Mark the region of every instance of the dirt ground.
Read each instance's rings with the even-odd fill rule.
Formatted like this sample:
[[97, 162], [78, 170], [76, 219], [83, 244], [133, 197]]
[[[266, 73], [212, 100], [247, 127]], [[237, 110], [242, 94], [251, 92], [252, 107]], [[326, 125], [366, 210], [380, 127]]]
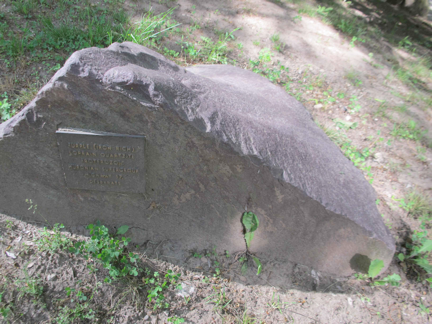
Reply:
[[[429, 199], [432, 188], [432, 112], [431, 107], [432, 76], [430, 68], [425, 76], [411, 77], [410, 82], [400, 76], [421, 58], [431, 59], [432, 28], [430, 21], [410, 16], [384, 2], [315, 1], [315, 5], [327, 6], [331, 3], [345, 7], [351, 14], [365, 19], [386, 32], [364, 42], [348, 37], [325, 20], [325, 15], [300, 14], [301, 1], [230, 0], [222, 1], [200, 0], [159, 1], [126, 1], [124, 7], [135, 22], [151, 8], [158, 14], [176, 6], [172, 17], [190, 31], [186, 41], [199, 43], [204, 36], [214, 39], [232, 31], [233, 38], [228, 44], [228, 62], [251, 70], [251, 61], [262, 60], [262, 51], [267, 48], [272, 53], [271, 60], [262, 70], [282, 65], [288, 68], [283, 77], [289, 80], [289, 92], [301, 101], [323, 128], [343, 141], [349, 138], [351, 147], [369, 151], [362, 163], [365, 175], [377, 192], [377, 206], [397, 243], [397, 253], [404, 252], [406, 242], [421, 226], [421, 219], [402, 207], [407, 195], [414, 190]], [[179, 258], [170, 242], [145, 242], [133, 250], [140, 254], [142, 265], [165, 274], [169, 269], [181, 274], [179, 281], [183, 289], [167, 288], [165, 295], [170, 307], [154, 310], [147, 301], [147, 292], [136, 277], [108, 284], [103, 282], [107, 272], [98, 265], [100, 271], [91, 271], [87, 266], [93, 262], [66, 252], [41, 251], [36, 242], [41, 238], [41, 224], [30, 224], [2, 215], [0, 219], [0, 238], [2, 287], [11, 287], [0, 295], [0, 313], [11, 311], [2, 321], [13, 323], [67, 323], [71, 322], [132, 323], [181, 323], [181, 319], [189, 323], [430, 323], [429, 309], [432, 305], [431, 290], [424, 274], [418, 273], [396, 257], [384, 276], [395, 273], [402, 277], [400, 287], [372, 286], [370, 280], [354, 278], [332, 278], [296, 263], [286, 270], [286, 277], [276, 277], [263, 265], [263, 272], [257, 277], [253, 267], [242, 273], [239, 261], [242, 251], [230, 254], [211, 251], [192, 251], [189, 256]], [[181, 53], [171, 59], [182, 65], [210, 62], [193, 60], [182, 54], [181, 35], [171, 34], [160, 48], [162, 54], [168, 53], [163, 48]], [[424, 133], [423, 137], [413, 139], [395, 132], [395, 127], [414, 120], [417, 131]], [[67, 296], [66, 287], [87, 293], [88, 305], [78, 311], [77, 305], [85, 305]], [[73, 241], [86, 239], [84, 229], [63, 233]], [[18, 287], [32, 287], [30, 278], [43, 288], [41, 293], [22, 292]], [[417, 38], [424, 42], [413, 53], [407, 40]], [[62, 316], [65, 306], [81, 315], [74, 320], [72, 310]], [[277, 268], [278, 264], [268, 264], [268, 269]]]

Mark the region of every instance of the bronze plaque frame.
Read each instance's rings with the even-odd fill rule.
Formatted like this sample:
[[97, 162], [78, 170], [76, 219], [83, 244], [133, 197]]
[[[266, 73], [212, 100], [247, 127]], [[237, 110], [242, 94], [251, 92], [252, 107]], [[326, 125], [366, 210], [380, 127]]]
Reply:
[[56, 133], [59, 150], [67, 188], [75, 189], [136, 193], [145, 193], [145, 164], [144, 159], [145, 137], [138, 135], [129, 135], [109, 133], [75, 129], [58, 129]]

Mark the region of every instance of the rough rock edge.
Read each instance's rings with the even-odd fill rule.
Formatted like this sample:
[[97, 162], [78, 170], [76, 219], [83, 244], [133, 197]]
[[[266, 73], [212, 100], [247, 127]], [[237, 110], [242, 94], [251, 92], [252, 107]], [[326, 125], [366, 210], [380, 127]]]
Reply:
[[[263, 156], [260, 152], [268, 151], [268, 147], [256, 147], [254, 142], [247, 145], [239, 145], [238, 138], [227, 136], [227, 130], [222, 128], [219, 132], [212, 131], [211, 118], [204, 116], [200, 110], [201, 106], [195, 107], [196, 110], [182, 110], [167, 104], [162, 94], [153, 91], [152, 102], [143, 101], [135, 97], [140, 103], [150, 109], [161, 107], [175, 110], [181, 118], [189, 122], [202, 132], [228, 144], [237, 152], [243, 156], [249, 157], [257, 164], [268, 166], [272, 171], [274, 177], [302, 190], [306, 195], [322, 204], [326, 209], [346, 217], [367, 230], [369, 237], [380, 240], [384, 238], [384, 242], [391, 251], [395, 249], [393, 240], [384, 224], [376, 221], [369, 213], [379, 215], [375, 205], [375, 194], [372, 188], [366, 181], [361, 171], [354, 167], [349, 161], [345, 161], [346, 165], [351, 164], [347, 171], [352, 172], [363, 179], [362, 189], [367, 193], [366, 199], [358, 199], [370, 201], [369, 206], [362, 206], [354, 212], [345, 208], [349, 203], [344, 203], [338, 206], [334, 200], [315, 194], [316, 187], [313, 183], [307, 186], [296, 178], [298, 174], [289, 172], [286, 167], [281, 166], [272, 159], [272, 155]], [[0, 139], [15, 135], [14, 131], [23, 119], [32, 124], [36, 122], [38, 118], [36, 107], [36, 102], [46, 94], [51, 88], [68, 85], [61, 80], [69, 74], [85, 78], [89, 78], [109, 83], [108, 69], [102, 73], [93, 68], [86, 59], [88, 54], [93, 57], [95, 51], [102, 55], [108, 52], [117, 52], [119, 64], [113, 68], [123, 67], [129, 64], [141, 66], [146, 72], [151, 74], [152, 70], [156, 70], [160, 73], [164, 73], [168, 78], [172, 78], [174, 82], [179, 82], [183, 85], [202, 82], [203, 78], [210, 83], [215, 81], [200, 75], [194, 75], [187, 70], [178, 66], [158, 53], [133, 43], [126, 42], [122, 44], [114, 43], [106, 49], [92, 48], [79, 51], [74, 53], [65, 64], [39, 92], [35, 99], [18, 114], [10, 120], [0, 125]], [[298, 111], [312, 120], [311, 116], [303, 106], [283, 91], [269, 82], [269, 87], [284, 93], [287, 99], [293, 103]], [[328, 141], [336, 148], [339, 156], [335, 155], [339, 162], [341, 158], [346, 159], [340, 151], [317, 126], [311, 123], [324, 137]], [[130, 92], [126, 92], [121, 86], [115, 86], [110, 89], [131, 97]], [[142, 79], [126, 79], [126, 84], [142, 85]], [[145, 67], [140, 64], [136, 57], [142, 55], [148, 60]], [[371, 221], [360, 225], [358, 220], [365, 217]], [[259, 120], [254, 120], [255, 124], [259, 124]], [[238, 115], [239, 119], [245, 117]], [[270, 127], [267, 123], [264, 127]], [[379, 234], [375, 233], [378, 228]], [[355, 197], [352, 201], [358, 200]]]

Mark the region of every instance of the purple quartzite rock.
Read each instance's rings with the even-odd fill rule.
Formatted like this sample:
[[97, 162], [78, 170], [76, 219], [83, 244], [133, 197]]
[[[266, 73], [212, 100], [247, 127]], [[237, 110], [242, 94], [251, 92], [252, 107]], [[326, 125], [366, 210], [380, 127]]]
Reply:
[[[380, 259], [388, 266], [395, 250], [393, 239], [385, 226], [375, 205], [375, 192], [361, 173], [327, 137], [300, 103], [264, 78], [246, 70], [226, 65], [205, 65], [184, 69], [147, 48], [131, 43], [115, 44], [106, 49], [90, 48], [74, 53], [66, 63], [28, 106], [12, 119], [0, 125], [0, 176], [1, 182], [0, 213], [75, 227], [99, 221], [112, 226], [128, 225], [141, 230], [135, 241], [171, 240], [185, 251], [215, 247], [232, 252], [246, 250], [241, 219], [244, 210], [253, 211], [261, 222], [249, 249], [264, 261], [297, 262], [331, 274], [344, 275], [367, 269], [369, 260]], [[144, 159], [131, 161], [141, 166], [128, 172], [139, 172], [145, 184], [138, 181], [123, 191], [120, 182], [110, 181], [127, 169], [94, 167], [91, 171], [86, 154], [98, 161], [122, 165], [127, 154], [108, 155], [102, 151], [104, 138], [96, 140], [68, 137], [63, 144], [58, 129], [82, 129], [101, 134], [111, 133], [145, 136], [145, 145], [141, 148], [123, 142], [123, 151], [142, 150]], [[78, 189], [67, 186], [73, 174], [79, 174], [94, 187]], [[38, 205], [37, 214], [27, 212], [26, 197]], [[105, 149], [117, 150], [107, 138]], [[144, 143], [142, 137], [136, 139], [138, 143]]]

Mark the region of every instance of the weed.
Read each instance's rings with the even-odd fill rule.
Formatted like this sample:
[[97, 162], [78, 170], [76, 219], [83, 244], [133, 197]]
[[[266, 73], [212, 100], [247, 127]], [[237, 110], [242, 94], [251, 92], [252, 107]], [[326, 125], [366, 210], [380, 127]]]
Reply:
[[169, 322], [174, 324], [178, 324], [183, 323], [185, 322], [184, 318], [179, 318], [175, 316], [174, 317], [170, 317], [166, 320]]
[[371, 301], [369, 297], [359, 294], [358, 295], [358, 296], [363, 303], [371, 303]]
[[352, 114], [360, 112], [361, 108], [361, 106], [358, 102], [358, 97], [354, 95], [348, 100], [351, 102], [348, 106], [350, 109], [350, 113]]
[[14, 225], [13, 221], [9, 220], [6, 220], [6, 228], [11, 229], [12, 229], [13, 225]]
[[7, 319], [12, 312], [12, 310], [13, 304], [5, 302], [3, 299], [4, 291], [0, 292], [0, 313], [4, 320], [8, 320]]
[[407, 123], [394, 124], [393, 129], [391, 132], [392, 136], [401, 138], [405, 139], [409, 139], [417, 141], [421, 139], [425, 133], [426, 132], [417, 127], [417, 123], [415, 121], [411, 120]]
[[25, 277], [22, 279], [17, 279], [14, 284], [17, 286], [17, 291], [21, 294], [19, 294], [17, 299], [19, 300], [21, 296], [25, 295], [29, 295], [31, 297], [35, 299], [37, 299], [42, 295], [43, 291], [42, 280], [39, 278], [31, 278], [28, 274], [28, 273], [25, 267], [24, 269], [24, 273]]
[[[273, 292], [272, 298], [270, 303], [267, 304], [268, 306], [274, 310], [276, 310], [283, 314], [282, 310], [286, 307], [286, 304], [291, 304], [286, 302], [281, 302], [280, 300], [280, 296], [277, 296], [277, 298], [275, 298], [275, 293]], [[294, 304], [293, 302], [292, 304]]]
[[260, 46], [260, 41], [258, 40], [254, 41], [253, 40], [253, 45], [258, 46]]
[[333, 120], [337, 127], [341, 129], [347, 130], [350, 129], [354, 129], [358, 127], [358, 122], [353, 122], [345, 121], [341, 119], [338, 118]]
[[179, 53], [174, 50], [169, 50], [168, 48], [164, 47], [164, 55], [166, 56], [170, 56], [174, 58], [178, 57], [180, 53]]
[[287, 82], [288, 75], [287, 74], [289, 69], [278, 62], [278, 65], [275, 67], [269, 67], [265, 64], [271, 62], [271, 56], [273, 55], [269, 49], [265, 48], [266, 49], [261, 50], [259, 55], [258, 60], [249, 60], [249, 63], [252, 69], [252, 71], [265, 77], [269, 79], [271, 82], [280, 84], [280, 83], [284, 84], [285, 82], [285, 87], [288, 92], [289, 90], [289, 82]]
[[328, 16], [328, 14], [334, 9], [330, 7], [320, 6], [318, 6], [317, 10], [317, 14], [321, 15], [322, 16]]
[[353, 86], [358, 86], [362, 85], [362, 82], [359, 77], [359, 73], [356, 71], [352, 70], [346, 73], [345, 77]]
[[259, 225], [259, 221], [257, 217], [254, 213], [250, 212], [245, 212], [242, 217], [242, 223], [244, 227], [245, 232], [244, 234], [247, 247], [249, 250], [251, 242], [254, 236], [254, 233], [257, 229]]
[[407, 194], [405, 198], [399, 199], [393, 199], [399, 202], [399, 206], [407, 211], [409, 215], [416, 217], [421, 217], [419, 216], [426, 217], [432, 214], [432, 203], [430, 198], [415, 190], [412, 190]]
[[[184, 55], [192, 59], [193, 60], [198, 58], [200, 50], [195, 48], [195, 45], [187, 42], [180, 42], [181, 48]], [[183, 40], [183, 35], [182, 38]]]
[[217, 41], [219, 42], [214, 43], [212, 39], [208, 37], [201, 36], [203, 43], [202, 55], [205, 57], [207, 62], [227, 64], [227, 59], [226, 55], [227, 51], [227, 43], [222, 40]]
[[[417, 200], [419, 196], [416, 192], [415, 197], [416, 197], [415, 204], [410, 204], [408, 208], [415, 208], [418, 214], [422, 212], [420, 231], [415, 230], [410, 239], [406, 244], [407, 254], [399, 253], [398, 256], [399, 260], [407, 264], [414, 264], [418, 266], [428, 273], [428, 274], [432, 274], [432, 266], [429, 261], [429, 255], [432, 250], [432, 240], [428, 239], [428, 232], [426, 229], [426, 225], [430, 220], [430, 216], [432, 213], [432, 208], [429, 201], [426, 208], [425, 203], [421, 200]], [[414, 269], [417, 273], [420, 277], [420, 274]]]
[[[108, 229], [97, 221], [96, 225], [91, 224], [86, 227], [90, 230], [91, 239], [86, 242], [81, 241], [74, 244], [74, 246], [69, 249], [69, 251], [76, 254], [80, 254], [89, 259], [97, 260], [102, 263], [103, 267], [109, 271], [110, 277], [106, 277], [104, 281], [109, 282], [128, 275], [137, 276], [140, 269], [138, 268], [137, 261], [139, 257], [134, 253], [125, 251], [131, 239], [123, 237], [117, 238], [110, 235]], [[126, 225], [119, 228], [116, 235], [122, 235], [127, 231], [128, 227]]]
[[280, 35], [279, 34], [275, 34], [271, 36], [270, 39], [273, 43], [275, 43], [279, 42], [280, 38]]
[[410, 48], [411, 48], [413, 44], [410, 40], [410, 38], [411, 37], [407, 36], [404, 38], [398, 43], [399, 47], [405, 49], [410, 50]]
[[348, 140], [347, 135], [337, 130], [332, 129], [332, 128], [321, 125], [318, 123], [317, 122], [318, 125], [333, 142], [339, 146], [340, 146]]
[[182, 44], [185, 54], [192, 59], [196, 59], [200, 58], [208, 62], [214, 63], [218, 63], [227, 64], [228, 62], [227, 53], [228, 55], [228, 42], [235, 39], [233, 33], [239, 29], [232, 30], [234, 31], [222, 33], [221, 31], [218, 41], [214, 42], [211, 38], [202, 36], [201, 37], [202, 42], [198, 43], [203, 48], [199, 49], [196, 49], [194, 44], [190, 44], [186, 42]]
[[367, 174], [371, 179], [370, 178], [370, 183], [374, 182], [373, 181], [373, 175], [371, 171], [371, 167], [366, 165], [366, 160], [370, 155], [373, 151], [372, 149], [366, 148], [360, 151], [353, 145], [349, 142], [346, 142], [342, 144], [341, 149], [344, 153], [346, 157], [347, 157], [352, 161], [354, 165], [367, 173]]
[[259, 53], [259, 60], [263, 62], [267, 63], [271, 62], [273, 54], [271, 52], [269, 48], [263, 48]]
[[374, 117], [381, 116], [379, 117], [385, 118], [389, 118], [388, 114], [387, 116], [387, 111], [388, 107], [385, 100], [381, 100], [376, 98], [374, 99], [380, 103], [380, 104], [377, 110], [374, 114]]
[[350, 42], [350, 44], [351, 48], [355, 47], [355, 42], [358, 41], [365, 43], [366, 40], [361, 38], [359, 38], [355, 36], [353, 36]]
[[302, 16], [298, 15], [297, 15], [293, 17], [293, 21], [295, 22], [299, 21], [298, 22], [302, 21]]
[[72, 241], [68, 237], [61, 233], [61, 231], [65, 226], [62, 224], [55, 224], [51, 230], [49, 230], [45, 227], [40, 233], [40, 237], [35, 241], [36, 245], [40, 251], [47, 251], [51, 253], [54, 253], [58, 251], [72, 246]]
[[[244, 235], [246, 243], [247, 251], [249, 250], [251, 242], [254, 236], [254, 232], [258, 229], [259, 221], [257, 217], [254, 213], [250, 212], [245, 212], [242, 217], [242, 223], [244, 227]], [[247, 255], [251, 256], [257, 267], [257, 275], [261, 274], [262, 269], [262, 265], [259, 259], [247, 252]], [[242, 273], [247, 269], [247, 258], [241, 258], [240, 262], [242, 263]]]
[[372, 280], [372, 285], [376, 286], [380, 286], [389, 284], [392, 286], [399, 286], [400, 284], [401, 277], [399, 275], [395, 274], [390, 275], [380, 280], [374, 280], [379, 274], [384, 266], [384, 262], [382, 260], [377, 259], [373, 260], [372, 260], [369, 266], [368, 272], [366, 275], [362, 274], [355, 274], [355, 278], [356, 277], [361, 280], [369, 279]]
[[426, 315], [430, 314], [430, 309], [427, 307], [420, 301], [419, 304], [420, 310], [420, 314], [422, 315]]
[[65, 288], [67, 296], [71, 298], [71, 302], [74, 303], [74, 307], [72, 308], [65, 306], [61, 309], [55, 321], [56, 323], [63, 324], [73, 323], [76, 320], [95, 320], [96, 314], [94, 310], [90, 306], [90, 302], [93, 298], [95, 291], [93, 291], [92, 295], [88, 299], [81, 290], [77, 291], [68, 287]]
[[[171, 285], [176, 285], [180, 277], [180, 274], [175, 274], [172, 270], [168, 270], [164, 277], [160, 275], [159, 272], [154, 272], [153, 275], [143, 279], [144, 283], [149, 286], [147, 298], [149, 302], [153, 304], [153, 309], [155, 310], [159, 308], [168, 308], [169, 304], [165, 301], [165, 297], [163, 292]], [[146, 272], [149, 273], [149, 271]]]
[[244, 324], [255, 324], [257, 320], [257, 319], [247, 314], [247, 310], [245, 310], [241, 319], [241, 323]]
[[171, 22], [171, 16], [175, 8], [172, 8], [167, 11], [158, 15], [154, 15], [153, 11], [149, 11], [140, 21], [135, 28], [123, 31], [123, 38], [141, 45], [150, 46], [156, 47], [160, 42], [163, 36], [165, 36], [176, 27], [181, 24], [176, 22], [175, 21]]
[[315, 9], [312, 5], [306, 4], [304, 4], [298, 11], [299, 14], [305, 14], [311, 17], [315, 17], [316, 15], [316, 7]]
[[428, 79], [432, 79], [432, 61], [430, 58], [426, 57], [422, 57], [413, 62], [408, 63], [407, 68], [413, 76], [428, 83]]
[[420, 160], [422, 162], [426, 162], [426, 158], [425, 154], [426, 152], [426, 148], [422, 146], [418, 146], [417, 148], [416, 146], [417, 153], [416, 158]]
[[0, 122], [1, 120], [5, 121], [9, 119], [14, 115], [16, 114], [16, 110], [12, 108], [12, 106], [8, 101], [8, 97], [6, 91], [4, 94], [0, 96], [0, 98], [4, 98], [1, 100], [0, 101]]
[[204, 299], [207, 303], [211, 303], [215, 305], [214, 306], [213, 311], [217, 311], [215, 312], [220, 316], [222, 316], [228, 306], [232, 301], [232, 299], [228, 299], [224, 288], [217, 287], [213, 287], [213, 288], [216, 292], [215, 293], [210, 295]]

